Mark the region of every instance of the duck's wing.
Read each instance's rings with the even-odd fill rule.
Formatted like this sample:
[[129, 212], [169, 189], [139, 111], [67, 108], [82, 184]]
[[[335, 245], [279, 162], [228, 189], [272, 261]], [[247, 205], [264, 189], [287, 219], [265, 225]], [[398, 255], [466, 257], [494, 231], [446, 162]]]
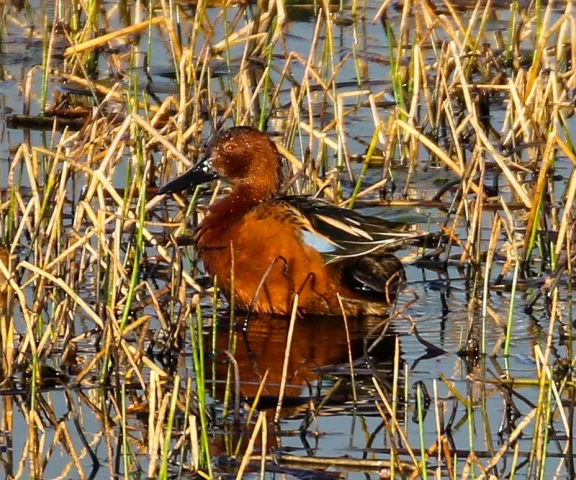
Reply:
[[400, 222], [394, 222], [372, 216], [367, 216], [352, 210], [339, 207], [320, 199], [315, 199], [305, 196], [285, 196], [266, 203], [276, 204], [290, 216], [292, 222], [302, 230], [304, 240], [325, 255], [328, 261], [332, 262], [341, 259], [364, 255], [376, 251], [386, 251], [396, 249], [422, 234], [411, 226]]

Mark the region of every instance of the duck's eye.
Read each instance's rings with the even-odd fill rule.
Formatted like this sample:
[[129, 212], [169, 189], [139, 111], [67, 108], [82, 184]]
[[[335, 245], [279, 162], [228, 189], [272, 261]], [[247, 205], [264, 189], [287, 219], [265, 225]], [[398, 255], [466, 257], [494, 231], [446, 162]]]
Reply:
[[224, 150], [227, 152], [232, 152], [236, 150], [237, 146], [236, 144], [230, 143], [231, 144], [227, 144], [224, 146]]

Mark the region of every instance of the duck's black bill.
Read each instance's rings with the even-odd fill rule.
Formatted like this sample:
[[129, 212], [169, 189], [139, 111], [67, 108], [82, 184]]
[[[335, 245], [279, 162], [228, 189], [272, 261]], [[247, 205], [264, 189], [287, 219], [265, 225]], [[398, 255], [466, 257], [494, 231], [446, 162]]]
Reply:
[[189, 188], [208, 182], [217, 178], [218, 176], [212, 167], [211, 159], [208, 157], [203, 157], [191, 168], [178, 177], [165, 184], [159, 189], [158, 194], [168, 194], [177, 193]]

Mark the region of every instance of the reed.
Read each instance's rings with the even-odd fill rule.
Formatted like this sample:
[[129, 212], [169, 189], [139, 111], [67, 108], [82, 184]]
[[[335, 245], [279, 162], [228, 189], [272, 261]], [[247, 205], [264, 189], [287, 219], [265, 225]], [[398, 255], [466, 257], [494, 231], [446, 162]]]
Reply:
[[[0, 132], [3, 159], [0, 206], [0, 336], [2, 396], [0, 463], [6, 477], [89, 477], [86, 466], [107, 465], [105, 475], [187, 476], [266, 475], [271, 462], [279, 473], [331, 466], [340, 472], [381, 470], [403, 476], [464, 478], [573, 476], [574, 367], [572, 302], [573, 210], [576, 192], [573, 99], [576, 34], [570, 2], [513, 2], [503, 11], [497, 2], [359, 2], [292, 6], [279, 1], [240, 5], [200, 1], [191, 6], [164, 0], [151, 5], [60, 0], [53, 5], [3, 4], [0, 31], [2, 89], [16, 94], [1, 101], [14, 122], [26, 120], [26, 132], [11, 127]], [[282, 194], [306, 194], [418, 225], [436, 234], [424, 247], [402, 249], [410, 280], [389, 320], [376, 328], [345, 317], [342, 356], [335, 340], [325, 357], [320, 346], [302, 339], [296, 301], [276, 363], [258, 371], [265, 356], [242, 321], [261, 328], [263, 319], [242, 315], [222, 299], [217, 285], [225, 279], [205, 279], [193, 245], [193, 230], [226, 185], [197, 188], [191, 196], [156, 197], [157, 186], [192, 165], [212, 132], [233, 124], [250, 124], [272, 132], [286, 161], [287, 181]], [[351, 422], [350, 433], [331, 438], [352, 453], [345, 459], [326, 455], [325, 433], [333, 433], [340, 418]], [[37, 67], [12, 66], [22, 42]], [[386, 338], [394, 338], [394, 353], [384, 359], [375, 356]], [[379, 339], [359, 354], [357, 339], [375, 334]], [[295, 15], [313, 15], [309, 24], [292, 21]], [[256, 369], [259, 374], [253, 386], [245, 379]], [[214, 458], [231, 460], [229, 471]], [[232, 291], [236, 272], [231, 264]]]

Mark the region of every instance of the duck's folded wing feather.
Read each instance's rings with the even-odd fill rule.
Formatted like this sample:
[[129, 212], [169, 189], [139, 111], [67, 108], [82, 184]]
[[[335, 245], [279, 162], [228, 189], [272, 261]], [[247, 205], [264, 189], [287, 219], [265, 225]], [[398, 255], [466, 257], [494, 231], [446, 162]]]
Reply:
[[376, 251], [396, 249], [405, 244], [411, 239], [421, 235], [421, 232], [413, 230], [411, 226], [400, 222], [394, 222], [376, 217], [363, 215], [355, 211], [338, 207], [326, 201], [303, 196], [286, 196], [268, 203], [274, 203], [281, 207], [301, 229], [304, 233], [304, 240], [326, 255], [329, 261], [363, 255]]

